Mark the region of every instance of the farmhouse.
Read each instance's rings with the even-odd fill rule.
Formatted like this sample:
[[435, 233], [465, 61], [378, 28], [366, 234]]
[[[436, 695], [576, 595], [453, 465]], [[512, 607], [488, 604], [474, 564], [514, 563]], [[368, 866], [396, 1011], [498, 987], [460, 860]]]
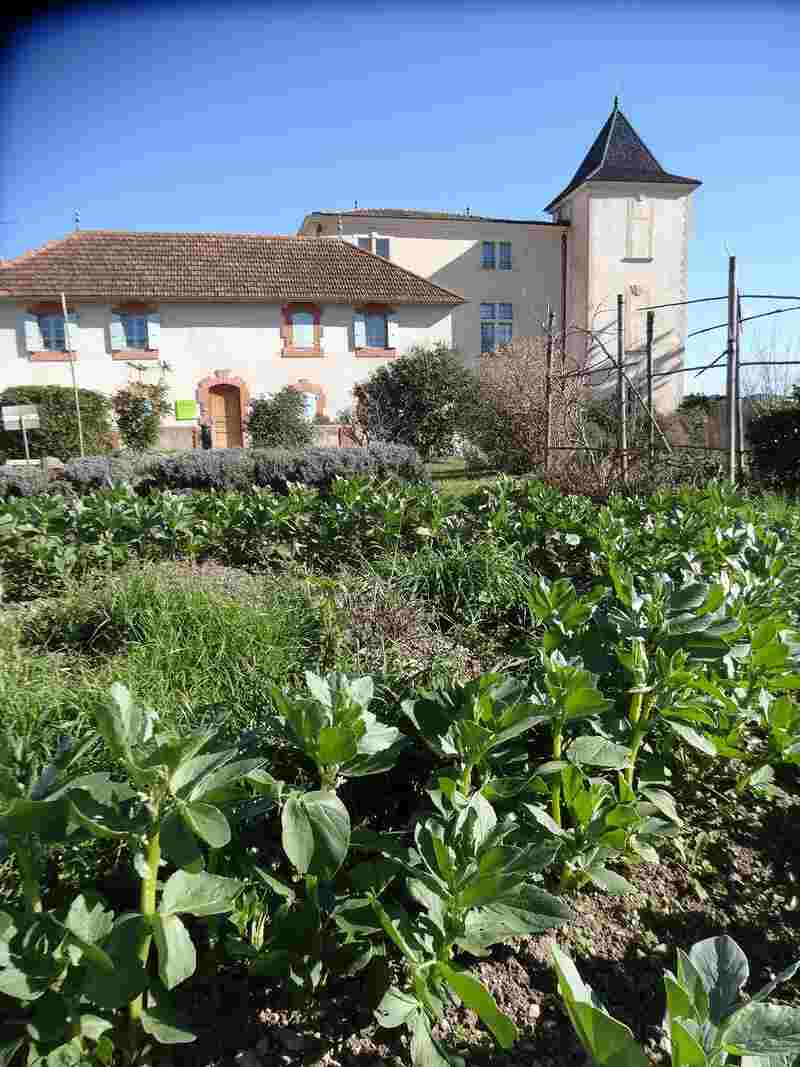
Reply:
[[[69, 383], [72, 357], [81, 386], [112, 392], [130, 377], [167, 362], [174, 413], [163, 421], [162, 444], [191, 448], [199, 423], [211, 423], [216, 447], [241, 445], [248, 398], [289, 385], [305, 394], [308, 414], [332, 417], [350, 404], [352, 386], [376, 366], [416, 345], [440, 341], [455, 345], [469, 363], [517, 336], [539, 335], [549, 306], [573, 356], [602, 363], [602, 347], [616, 345], [617, 293], [624, 296], [624, 342], [628, 360], [643, 362], [645, 306], [683, 301], [687, 296], [690, 198], [700, 181], [667, 172], [646, 146], [617, 103], [568, 185], [545, 207], [548, 221], [386, 208], [311, 212], [303, 221], [297, 236], [79, 231], [2, 265], [0, 272], [0, 386]], [[658, 371], [681, 366], [686, 338], [686, 308], [660, 312], [653, 350]], [[656, 406], [670, 411], [680, 399], [680, 375], [660, 379]], [[592, 378], [600, 392], [614, 379], [608, 364]], [[61, 293], [68, 306], [69, 323], [64, 324]]]

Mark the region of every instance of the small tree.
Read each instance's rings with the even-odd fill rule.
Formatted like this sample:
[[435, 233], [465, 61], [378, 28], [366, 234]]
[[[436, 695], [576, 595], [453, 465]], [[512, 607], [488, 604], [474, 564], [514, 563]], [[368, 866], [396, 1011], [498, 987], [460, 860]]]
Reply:
[[457, 352], [441, 342], [430, 347], [416, 346], [405, 355], [375, 370], [368, 381], [355, 386], [353, 390], [355, 401], [352, 423], [356, 439], [364, 441], [383, 441], [407, 445], [416, 449], [425, 461], [433, 455], [452, 454], [455, 436], [461, 428], [464, 406], [470, 402], [475, 390], [475, 375], [464, 366]]
[[112, 405], [116, 416], [117, 424], [124, 446], [132, 451], [141, 452], [155, 448], [158, 443], [161, 419], [171, 409], [167, 399], [169, 389], [165, 379], [165, 373], [168, 368], [163, 362], [160, 366], [161, 376], [157, 383], [148, 383], [141, 380], [141, 375], [147, 369], [143, 364], [129, 364], [140, 373], [140, 379], [118, 390], [112, 397]]
[[[79, 439], [74, 390], [69, 386], [47, 385], [10, 386], [0, 394], [0, 405], [34, 404], [39, 408], [40, 428], [27, 431], [31, 456], [54, 456], [65, 461], [79, 454]], [[110, 417], [111, 405], [108, 397], [102, 393], [79, 388], [78, 395], [85, 452], [89, 455], [96, 455], [110, 450], [112, 446]], [[21, 432], [0, 429], [0, 452], [12, 459], [25, 456]]]
[[[543, 337], [519, 337], [495, 352], [481, 356], [479, 371], [479, 388], [470, 407], [465, 410], [463, 432], [470, 444], [478, 448], [492, 465], [514, 471], [528, 471], [543, 461], [546, 427], [545, 373], [546, 367], [546, 343]], [[551, 440], [553, 445], [565, 445], [575, 440], [573, 423], [582, 397], [577, 378], [559, 379], [553, 381], [551, 408]], [[554, 375], [564, 370], [566, 363], [557, 353], [553, 361]]]
[[279, 447], [290, 448], [302, 448], [312, 444], [315, 438], [313, 423], [306, 415], [303, 395], [300, 391], [287, 386], [274, 394], [253, 398], [250, 403], [249, 412], [246, 424], [253, 446], [265, 448]]

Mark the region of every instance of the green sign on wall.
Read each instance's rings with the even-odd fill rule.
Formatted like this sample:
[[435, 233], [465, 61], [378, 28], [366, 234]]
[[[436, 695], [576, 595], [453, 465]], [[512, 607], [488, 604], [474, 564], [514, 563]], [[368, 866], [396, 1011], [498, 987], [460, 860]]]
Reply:
[[175, 415], [177, 420], [189, 420], [197, 418], [198, 414], [198, 405], [196, 401], [192, 400], [177, 400], [175, 403]]

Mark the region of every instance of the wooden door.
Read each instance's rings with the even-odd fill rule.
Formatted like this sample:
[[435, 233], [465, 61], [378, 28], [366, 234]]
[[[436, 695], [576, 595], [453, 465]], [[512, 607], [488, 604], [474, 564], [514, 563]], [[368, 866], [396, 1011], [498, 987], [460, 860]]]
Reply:
[[243, 443], [241, 405], [239, 387], [231, 385], [220, 385], [211, 387], [209, 399], [210, 403], [210, 412], [212, 423], [212, 440], [214, 448], [223, 448], [242, 447]]

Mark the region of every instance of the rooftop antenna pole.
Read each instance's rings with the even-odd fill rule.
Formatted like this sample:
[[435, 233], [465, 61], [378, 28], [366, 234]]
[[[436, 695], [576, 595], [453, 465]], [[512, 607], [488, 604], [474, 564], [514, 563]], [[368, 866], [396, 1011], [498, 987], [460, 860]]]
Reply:
[[80, 216], [79, 211], [77, 208], [74, 213], [74, 228], [76, 232], [80, 230]]
[[77, 421], [80, 456], [84, 457], [85, 453], [78, 388], [76, 379], [74, 355], [72, 349], [69, 320], [65, 295], [62, 291], [61, 296], [62, 309], [64, 318], [65, 340], [66, 349], [70, 366]]

